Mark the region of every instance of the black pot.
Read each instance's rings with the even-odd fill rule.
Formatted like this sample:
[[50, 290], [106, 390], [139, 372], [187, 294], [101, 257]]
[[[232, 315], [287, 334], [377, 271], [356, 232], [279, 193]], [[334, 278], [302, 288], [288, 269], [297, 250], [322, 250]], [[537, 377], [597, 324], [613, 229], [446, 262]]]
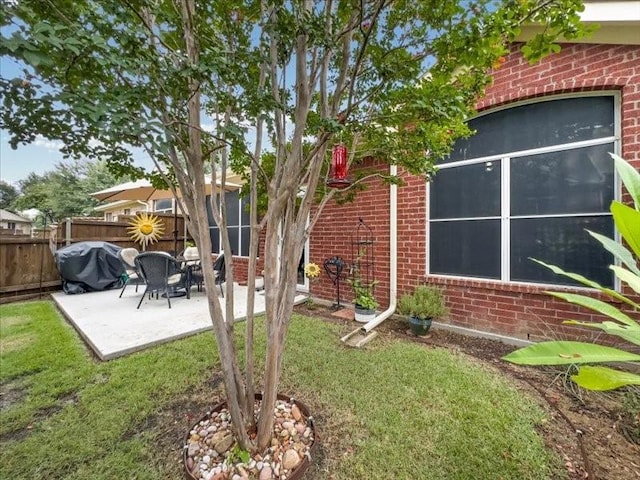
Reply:
[[419, 336], [423, 336], [427, 334], [431, 326], [432, 322], [432, 318], [424, 319], [420, 319], [416, 317], [412, 316], [408, 317], [411, 331], [415, 335]]

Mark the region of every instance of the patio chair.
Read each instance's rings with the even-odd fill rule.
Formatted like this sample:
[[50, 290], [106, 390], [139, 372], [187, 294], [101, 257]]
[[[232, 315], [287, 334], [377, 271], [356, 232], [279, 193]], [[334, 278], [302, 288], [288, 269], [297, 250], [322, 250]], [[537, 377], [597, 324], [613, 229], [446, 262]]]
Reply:
[[189, 289], [187, 283], [187, 274], [181, 267], [180, 262], [170, 255], [164, 252], [145, 252], [138, 255], [135, 259], [135, 263], [145, 282], [146, 288], [144, 293], [137, 307], [139, 309], [146, 294], [156, 293], [158, 295], [163, 294], [166, 296], [169, 307], [171, 309], [170, 297], [178, 288], [185, 288], [187, 298], [190, 298]]
[[199, 252], [197, 247], [188, 247], [182, 252], [181, 256], [187, 264], [199, 264], [200, 262]]
[[124, 281], [119, 297], [121, 298], [127, 285], [136, 285], [136, 294], [138, 290], [138, 285], [144, 285], [144, 280], [137, 270], [135, 263], [135, 259], [139, 254], [138, 250], [134, 248], [124, 248], [119, 251], [120, 259], [125, 269], [125, 273], [127, 277]]
[[215, 280], [215, 284], [220, 286], [221, 297], [224, 297], [224, 293], [223, 290], [222, 285], [226, 280], [226, 270], [224, 254], [220, 254], [214, 263], [213, 268], [216, 274]]
[[182, 254], [182, 257], [184, 261], [184, 267], [188, 273], [189, 290], [195, 284], [198, 292], [202, 291], [202, 287], [204, 280], [204, 278], [200, 262], [199, 252], [197, 247], [187, 247]]
[[[224, 255], [220, 254], [214, 263], [213, 267], [215, 275], [215, 284], [220, 287], [221, 296], [224, 296], [222, 285], [226, 280], [226, 271]], [[202, 291], [202, 287], [204, 282], [204, 275], [201, 266], [198, 261], [198, 264], [188, 266], [189, 278], [189, 288], [196, 284], [198, 292]]]

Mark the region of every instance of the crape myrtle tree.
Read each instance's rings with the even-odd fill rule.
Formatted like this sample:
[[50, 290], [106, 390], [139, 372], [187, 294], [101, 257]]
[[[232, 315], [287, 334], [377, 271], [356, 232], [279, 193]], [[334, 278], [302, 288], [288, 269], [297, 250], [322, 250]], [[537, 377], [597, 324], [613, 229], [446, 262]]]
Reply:
[[[228, 255], [227, 289], [223, 306], [212, 288], [206, 290], [235, 436], [242, 448], [254, 451], [269, 445], [286, 333], [292, 316], [298, 262], [307, 236], [334, 192], [324, 187], [331, 147], [339, 140], [348, 143], [350, 164], [368, 155], [401, 166], [414, 174], [433, 175], [435, 159], [447, 153], [454, 139], [470, 133], [464, 123], [489, 80], [490, 69], [499, 67], [522, 23], [536, 22], [546, 28], [521, 48], [532, 61], [559, 49], [552, 41], [560, 35], [570, 40], [583, 34], [578, 17], [582, 2], [574, 0], [461, 1], [371, 0], [234, 0], [216, 1], [194, 0], [22, 0], [3, 2], [1, 51], [24, 65], [23, 73], [13, 78], [2, 77], [2, 127], [10, 132], [12, 146], [31, 142], [39, 135], [63, 142], [68, 156], [106, 159], [117, 173], [167, 182], [178, 193], [188, 216], [188, 227], [199, 248], [206, 283], [214, 284], [205, 182], [225, 184], [228, 169], [246, 175], [250, 202], [251, 231], [244, 367], [234, 342], [233, 295], [233, 259]], [[259, 378], [254, 371], [253, 297], [259, 236], [266, 239], [260, 255], [264, 260], [267, 342], [264, 375]], [[210, 195], [211, 211], [220, 230], [223, 251], [230, 252], [224, 195]], [[153, 176], [133, 166], [130, 147], [143, 148], [157, 165]], [[261, 412], [254, 420], [254, 390], [264, 391]], [[258, 189], [267, 193], [258, 217]]]

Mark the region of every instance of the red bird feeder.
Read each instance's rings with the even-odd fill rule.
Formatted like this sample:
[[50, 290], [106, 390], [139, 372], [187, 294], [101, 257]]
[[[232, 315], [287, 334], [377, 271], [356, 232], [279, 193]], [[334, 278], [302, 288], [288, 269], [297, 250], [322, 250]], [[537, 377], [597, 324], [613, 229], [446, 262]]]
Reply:
[[348, 169], [347, 166], [347, 149], [345, 145], [339, 144], [333, 147], [332, 153], [332, 157], [329, 175], [327, 182], [327, 186], [334, 188], [344, 188], [350, 185], [351, 183], [347, 178]]

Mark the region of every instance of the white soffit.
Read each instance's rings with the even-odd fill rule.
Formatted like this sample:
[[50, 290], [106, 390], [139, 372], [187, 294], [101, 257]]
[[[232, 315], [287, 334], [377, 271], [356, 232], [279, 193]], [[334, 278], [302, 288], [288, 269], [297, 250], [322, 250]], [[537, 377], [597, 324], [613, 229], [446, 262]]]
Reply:
[[[612, 22], [636, 22], [640, 21], [640, 1], [613, 1], [585, 2], [585, 10], [580, 14], [582, 21], [587, 22], [599, 23]], [[637, 33], [640, 37], [640, 32]]]
[[[596, 24], [600, 27], [588, 37], [578, 40], [570, 40], [566, 43], [610, 44], [627, 45], [640, 45], [640, 1], [635, 0], [631, 1], [607, 1], [585, 2], [585, 10], [580, 13], [581, 20], [588, 24]], [[526, 41], [541, 31], [541, 27], [534, 25], [523, 26], [521, 34], [517, 40]]]

